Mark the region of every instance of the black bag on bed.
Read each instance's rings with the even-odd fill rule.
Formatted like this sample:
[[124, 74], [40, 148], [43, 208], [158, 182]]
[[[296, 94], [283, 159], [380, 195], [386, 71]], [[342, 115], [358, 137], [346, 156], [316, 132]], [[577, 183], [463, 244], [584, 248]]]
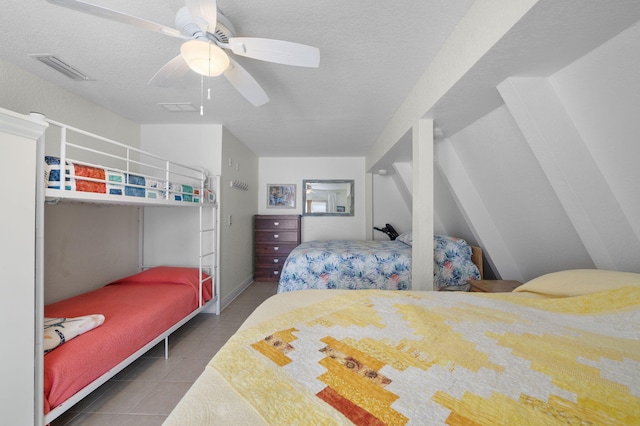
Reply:
[[374, 227], [374, 229], [384, 233], [391, 239], [389, 240], [395, 240], [399, 235], [393, 227], [389, 224], [385, 224], [385, 228], [380, 228]]

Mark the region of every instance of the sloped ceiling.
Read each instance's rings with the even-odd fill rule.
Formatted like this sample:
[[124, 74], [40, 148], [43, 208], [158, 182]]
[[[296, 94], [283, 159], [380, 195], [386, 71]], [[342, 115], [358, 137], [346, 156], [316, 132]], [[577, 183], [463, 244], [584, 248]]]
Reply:
[[[163, 64], [178, 54], [181, 40], [60, 7], [43, 0], [5, 1], [0, 21], [4, 35], [0, 41], [0, 55], [5, 59], [37, 75], [138, 123], [221, 123], [259, 156], [364, 156], [367, 151], [471, 4], [473, 0], [408, 0], [400, 2], [379, 1], [357, 2], [299, 0], [295, 2], [280, 0], [266, 2], [218, 0], [219, 9], [231, 20], [239, 35], [279, 39], [316, 46], [320, 49], [321, 61], [318, 69], [292, 67], [235, 57], [263, 87], [272, 101], [261, 107], [254, 107], [242, 98], [222, 76], [203, 82], [212, 92], [212, 101], [204, 100], [204, 117], [195, 112], [169, 113], [157, 104], [164, 102], [191, 102], [198, 110], [202, 94], [199, 75], [190, 74], [175, 87], [166, 89], [147, 86], [147, 82]], [[175, 12], [185, 4], [182, 0], [91, 0], [96, 4], [173, 27]], [[51, 53], [92, 77], [96, 81], [76, 82], [58, 74], [27, 55], [37, 53]]]
[[[435, 158], [441, 187], [435, 202], [436, 225], [446, 233], [468, 237], [484, 248], [490, 268], [496, 277], [525, 281], [545, 273], [566, 269], [595, 268], [639, 273], [640, 239], [640, 209], [636, 188], [640, 178], [635, 160], [637, 151], [638, 73], [640, 62], [638, 55], [640, 3], [633, 1], [616, 2], [615, 7], [598, 1], [560, 2], [542, 0], [432, 109], [436, 123], [444, 128], [445, 138], [435, 143]], [[529, 67], [522, 67], [523, 62], [512, 59], [523, 55], [512, 47], [524, 49], [532, 61]], [[483, 93], [492, 93], [494, 101], [488, 102]], [[484, 100], [481, 106], [475, 102], [478, 97]], [[559, 56], [551, 47], [565, 53]]]

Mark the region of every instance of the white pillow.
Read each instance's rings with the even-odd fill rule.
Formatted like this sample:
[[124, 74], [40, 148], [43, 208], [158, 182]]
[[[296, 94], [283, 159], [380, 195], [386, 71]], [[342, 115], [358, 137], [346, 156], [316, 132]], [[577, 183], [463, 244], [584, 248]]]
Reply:
[[399, 235], [396, 239], [396, 241], [399, 241], [404, 243], [410, 246], [412, 246], [412, 232], [407, 232]]

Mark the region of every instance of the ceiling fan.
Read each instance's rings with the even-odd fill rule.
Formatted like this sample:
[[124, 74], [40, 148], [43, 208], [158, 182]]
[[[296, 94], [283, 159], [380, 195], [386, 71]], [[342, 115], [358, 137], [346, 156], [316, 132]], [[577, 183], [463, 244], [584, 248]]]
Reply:
[[318, 67], [320, 58], [318, 48], [301, 44], [278, 40], [249, 37], [237, 37], [235, 29], [230, 21], [217, 10], [216, 0], [186, 0], [186, 6], [177, 11], [175, 19], [176, 28], [169, 27], [121, 12], [80, 0], [47, 0], [51, 3], [74, 10], [124, 23], [184, 40], [179, 54], [162, 67], [148, 83], [162, 87], [169, 87], [190, 70], [204, 76], [216, 76], [223, 74], [234, 87], [253, 105], [259, 106], [268, 102], [269, 98], [257, 81], [227, 53], [229, 51], [236, 55], [274, 63], [304, 67]]

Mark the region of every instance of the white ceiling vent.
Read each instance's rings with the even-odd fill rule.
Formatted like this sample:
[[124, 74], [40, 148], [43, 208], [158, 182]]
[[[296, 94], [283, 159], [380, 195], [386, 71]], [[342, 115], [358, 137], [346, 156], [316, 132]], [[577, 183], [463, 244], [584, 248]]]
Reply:
[[157, 104], [164, 108], [168, 111], [173, 112], [196, 112], [197, 110], [191, 103], [187, 102], [178, 102], [174, 103], [161, 103]]
[[31, 54], [27, 55], [30, 56], [70, 78], [76, 81], [93, 81], [96, 80], [87, 75], [76, 68], [70, 65], [51, 54]]

